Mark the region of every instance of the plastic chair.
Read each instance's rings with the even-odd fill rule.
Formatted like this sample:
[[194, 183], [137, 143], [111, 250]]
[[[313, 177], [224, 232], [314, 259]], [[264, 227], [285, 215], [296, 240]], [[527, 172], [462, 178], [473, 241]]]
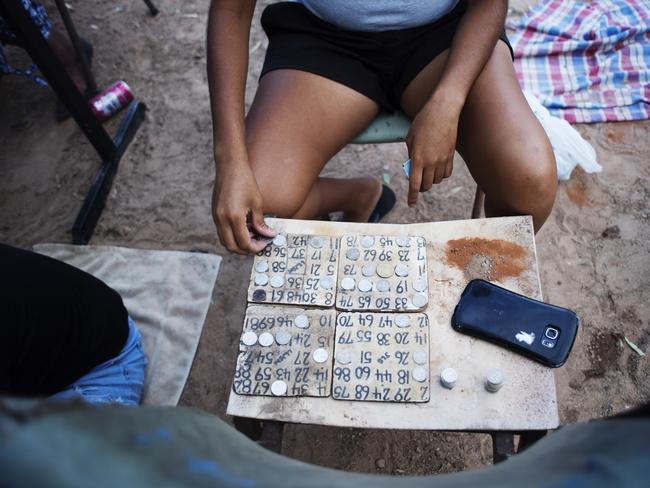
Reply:
[[[373, 120], [369, 126], [352, 141], [353, 144], [374, 144], [404, 142], [410, 128], [411, 121], [402, 111], [397, 111], [393, 113], [382, 112]], [[485, 196], [481, 189], [477, 186], [471, 215], [471, 219], [480, 218]]]

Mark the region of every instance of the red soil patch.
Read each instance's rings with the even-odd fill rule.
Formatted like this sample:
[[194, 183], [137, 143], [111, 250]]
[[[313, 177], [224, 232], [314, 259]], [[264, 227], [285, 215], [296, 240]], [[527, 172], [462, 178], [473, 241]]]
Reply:
[[467, 279], [482, 278], [489, 280], [501, 280], [501, 278], [519, 276], [527, 267], [524, 260], [529, 254], [527, 250], [518, 244], [498, 239], [490, 240], [479, 238], [461, 238], [463, 239], [452, 240], [447, 243], [446, 254], [447, 263], [464, 271]]
[[571, 179], [569, 180], [565, 186], [566, 193], [570, 201], [581, 207], [593, 207], [594, 205], [593, 201], [589, 198], [588, 191], [588, 187], [587, 174], [579, 168], [576, 168]]

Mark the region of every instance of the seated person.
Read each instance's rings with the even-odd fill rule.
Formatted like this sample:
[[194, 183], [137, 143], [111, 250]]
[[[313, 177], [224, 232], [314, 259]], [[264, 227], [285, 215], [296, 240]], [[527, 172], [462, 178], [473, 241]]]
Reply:
[[46, 256], [0, 244], [0, 367], [0, 395], [63, 398], [80, 397], [90, 403], [114, 403], [126, 405], [138, 405], [143, 391], [146, 360], [143, 352], [140, 335], [117, 292], [86, 272]]
[[512, 61], [512, 52], [504, 30], [508, 1], [482, 0], [300, 0], [267, 5], [260, 20], [270, 42], [256, 94], [246, 117], [244, 99], [248, 62], [248, 39], [256, 0], [211, 0], [208, 30], [208, 65], [216, 174], [213, 196], [213, 214], [220, 240], [228, 250], [242, 254], [258, 252], [267, 243], [252, 234], [274, 235], [264, 222], [264, 212], [287, 218], [310, 219], [340, 210], [349, 221], [368, 221], [381, 197], [382, 187], [378, 180], [319, 177], [326, 162], [373, 121], [379, 110], [403, 110], [413, 121], [406, 141], [411, 167], [407, 205], [415, 206], [420, 192], [426, 192], [452, 174], [454, 153], [457, 149], [485, 196], [486, 216], [532, 215], [535, 231], [540, 229], [552, 209], [557, 187], [556, 167], [551, 144], [520, 89]]

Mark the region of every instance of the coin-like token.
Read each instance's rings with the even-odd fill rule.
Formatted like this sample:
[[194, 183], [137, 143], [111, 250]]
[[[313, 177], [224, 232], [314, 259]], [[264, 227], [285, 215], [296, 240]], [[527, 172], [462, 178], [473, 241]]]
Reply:
[[308, 328], [310, 323], [309, 317], [306, 315], [302, 314], [295, 316], [294, 322], [295, 326], [301, 328]]
[[399, 236], [396, 238], [396, 242], [398, 246], [403, 247], [408, 247], [410, 244], [410, 237], [406, 236]]
[[408, 276], [409, 271], [407, 266], [403, 264], [397, 264], [395, 267], [395, 274], [400, 277], [404, 277]]
[[423, 349], [419, 349], [413, 352], [413, 359], [415, 363], [419, 365], [423, 365], [426, 364], [427, 358], [427, 352]]
[[375, 242], [375, 238], [372, 236], [364, 236], [361, 240], [361, 246], [365, 248], [369, 248], [373, 246]]
[[355, 283], [354, 279], [347, 277], [342, 280], [340, 284], [342, 289], [347, 290], [349, 291], [354, 289], [355, 287]]
[[377, 282], [376, 287], [377, 291], [382, 292], [386, 292], [390, 291], [390, 285], [388, 281], [384, 280], [381, 280]]
[[412, 371], [412, 376], [414, 380], [418, 382], [422, 382], [426, 381], [428, 376], [427, 371], [424, 367], [418, 366], [419, 367], [415, 367]]
[[351, 353], [348, 351], [338, 351], [336, 354], [336, 359], [337, 363], [344, 365], [350, 364], [352, 360]]
[[329, 359], [329, 354], [327, 350], [323, 348], [319, 348], [315, 350], [314, 350], [312, 355], [315, 362], [320, 364], [325, 362]]
[[323, 240], [321, 237], [315, 236], [310, 239], [309, 243], [312, 247], [317, 248], [322, 248], [323, 246]]
[[419, 293], [415, 294], [414, 294], [411, 300], [413, 304], [416, 308], [420, 308], [424, 307], [427, 303], [428, 299], [427, 298], [424, 294]]
[[354, 261], [358, 260], [360, 256], [360, 252], [359, 249], [355, 248], [349, 248], [346, 252], [346, 258]]
[[364, 292], [368, 292], [372, 290], [372, 282], [366, 279], [363, 279], [359, 281], [358, 286], [359, 291]]
[[281, 330], [275, 334], [275, 339], [278, 345], [284, 345], [288, 344], [291, 340], [292, 336], [289, 332], [285, 330]]
[[332, 277], [327, 276], [322, 278], [319, 281], [320, 285], [323, 289], [328, 290], [332, 289], [333, 285], [334, 285], [334, 281]]
[[382, 263], [377, 266], [377, 267], [376, 271], [379, 276], [383, 278], [389, 278], [394, 275], [393, 274], [393, 267], [391, 264], [387, 263]]
[[367, 263], [362, 266], [362, 275], [366, 277], [370, 277], [374, 276], [376, 271], [376, 267], [375, 265], [371, 263]]
[[265, 332], [259, 335], [258, 341], [261, 346], [267, 347], [271, 345], [275, 342], [275, 340], [272, 334], [268, 332]]
[[284, 284], [284, 280], [283, 276], [279, 275], [274, 275], [270, 280], [270, 282], [271, 286], [275, 288], [279, 288], [283, 286]]
[[258, 338], [256, 333], [251, 331], [248, 331], [241, 335], [241, 341], [244, 345], [249, 346], [251, 346], [257, 343]]
[[254, 281], [255, 285], [260, 286], [264, 286], [268, 284], [269, 280], [268, 276], [265, 274], [259, 273], [255, 275]]
[[273, 240], [273, 244], [277, 246], [285, 246], [287, 242], [286, 236], [282, 234], [278, 234]]
[[413, 289], [419, 292], [424, 292], [427, 288], [427, 283], [426, 278], [420, 278], [416, 280], [415, 280], [412, 285]]
[[410, 316], [406, 315], [400, 315], [402, 314], [395, 316], [395, 323], [398, 327], [402, 328], [409, 327], [410, 325]]
[[281, 380], [277, 380], [272, 383], [271, 387], [271, 391], [273, 395], [278, 396], [282, 396], [286, 394], [288, 388], [286, 383]]

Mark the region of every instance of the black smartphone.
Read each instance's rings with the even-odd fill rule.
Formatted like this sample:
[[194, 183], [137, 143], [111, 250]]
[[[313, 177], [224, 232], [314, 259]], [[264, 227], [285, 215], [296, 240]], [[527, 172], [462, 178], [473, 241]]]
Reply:
[[578, 317], [573, 311], [538, 301], [510, 291], [484, 280], [477, 279], [471, 281], [464, 290], [452, 317], [452, 327], [460, 332], [490, 341], [538, 361], [547, 366], [558, 367], [564, 364], [571, 350], [577, 334], [579, 323]]

